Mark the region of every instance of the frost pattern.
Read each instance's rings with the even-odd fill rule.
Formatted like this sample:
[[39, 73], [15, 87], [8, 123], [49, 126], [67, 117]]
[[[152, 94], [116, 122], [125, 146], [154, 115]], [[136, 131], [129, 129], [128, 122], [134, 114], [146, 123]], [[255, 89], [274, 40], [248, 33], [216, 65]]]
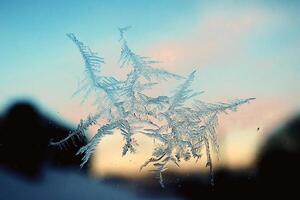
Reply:
[[[218, 153], [219, 149], [216, 134], [216, 128], [218, 124], [218, 115], [230, 111], [236, 111], [239, 106], [243, 104], [247, 103], [256, 98], [240, 99], [224, 103], [206, 103], [194, 98], [203, 92], [194, 92], [191, 88], [196, 72], [195, 70], [186, 77], [184, 77], [153, 66], [158, 62], [147, 57], [141, 56], [134, 52], [129, 46], [124, 34], [130, 27], [119, 28], [120, 33], [120, 37], [119, 41], [121, 45], [120, 67], [130, 67], [130, 71], [127, 75], [126, 80], [118, 80], [114, 77], [102, 76], [100, 73], [105, 60], [83, 43], [77, 39], [75, 35], [71, 33], [67, 35], [78, 48], [84, 61], [85, 67], [85, 77], [76, 93], [84, 93], [84, 101], [92, 91], [99, 96], [96, 100], [97, 108], [97, 112], [83, 120], [81, 120], [76, 130], [63, 140], [56, 142], [51, 142], [51, 145], [58, 145], [62, 147], [68, 145], [69, 141], [74, 141], [74, 138], [83, 138], [88, 128], [93, 125], [97, 125], [97, 121], [104, 120], [107, 122], [100, 126], [96, 134], [94, 135], [86, 146], [81, 147], [77, 154], [83, 154], [81, 167], [86, 164], [95, 150], [97, 146], [106, 135], [114, 134], [117, 129], [121, 132], [125, 142], [122, 151], [123, 156], [129, 152], [135, 154], [138, 144], [134, 136], [137, 134], [143, 134], [154, 139], [154, 149], [152, 155], [140, 168], [140, 170], [152, 163], [153, 167], [151, 171], [155, 173], [161, 186], [164, 187], [162, 172], [168, 169], [168, 165], [172, 163], [178, 166], [182, 159], [187, 161], [194, 157], [197, 162], [205, 151], [207, 160], [205, 165], [210, 168], [212, 184], [213, 182], [213, 168], [211, 154], [212, 150]], [[145, 91], [152, 89], [153, 86], [172, 78], [182, 82], [172, 94], [168, 96], [152, 96], [146, 95]]]

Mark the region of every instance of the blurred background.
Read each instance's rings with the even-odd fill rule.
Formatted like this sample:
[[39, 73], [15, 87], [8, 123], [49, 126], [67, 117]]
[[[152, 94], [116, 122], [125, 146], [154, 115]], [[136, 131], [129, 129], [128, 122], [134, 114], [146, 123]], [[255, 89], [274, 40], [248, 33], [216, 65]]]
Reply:
[[[178, 199], [198, 199], [207, 195], [217, 197], [228, 194], [238, 196], [268, 194], [297, 192], [295, 181], [299, 181], [300, 137], [300, 37], [300, 1], [294, 1], [192, 1], [169, 0], [157, 1], [136, 0], [120, 1], [66, 1], [0, 0], [0, 168], [0, 199], [82, 199], [141, 199], [145, 198]], [[102, 73], [122, 78], [129, 69], [119, 69], [118, 61], [120, 50], [119, 37], [117, 27], [132, 26], [127, 35], [128, 41], [132, 49], [141, 55], [148, 56], [160, 61], [158, 67], [186, 76], [193, 70], [198, 70], [193, 88], [205, 92], [200, 99], [209, 102], [217, 102], [240, 98], [257, 97], [255, 101], [248, 105], [244, 105], [234, 113], [224, 114], [220, 117], [218, 131], [220, 150], [219, 159], [214, 155], [215, 186], [210, 184], [208, 171], [203, 160], [196, 163], [192, 161], [181, 163], [181, 168], [173, 167], [165, 174], [166, 188], [162, 189], [155, 178], [147, 169], [139, 173], [139, 168], [150, 156], [153, 148], [151, 139], [141, 136], [136, 139], [140, 145], [137, 154], [121, 157], [122, 135], [115, 134], [104, 139], [86, 169], [79, 169], [80, 157], [74, 155], [76, 151], [85, 141], [63, 150], [48, 146], [49, 140], [63, 138], [84, 118], [94, 111], [91, 100], [81, 104], [82, 97], [72, 95], [78, 87], [78, 82], [84, 75], [84, 64], [78, 51], [64, 34], [73, 32], [92, 49], [106, 59]], [[178, 81], [163, 84], [157, 93], [162, 94], [169, 92]], [[93, 135], [96, 131], [91, 128], [89, 135]]]

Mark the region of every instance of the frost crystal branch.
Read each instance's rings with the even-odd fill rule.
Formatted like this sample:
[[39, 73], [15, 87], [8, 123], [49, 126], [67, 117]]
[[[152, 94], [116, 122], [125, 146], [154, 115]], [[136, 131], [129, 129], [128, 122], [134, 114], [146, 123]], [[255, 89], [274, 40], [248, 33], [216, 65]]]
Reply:
[[[216, 128], [218, 124], [218, 114], [230, 111], [236, 111], [240, 105], [250, 102], [253, 98], [235, 100], [227, 103], [206, 103], [202, 101], [193, 99], [202, 92], [194, 92], [191, 88], [196, 72], [194, 71], [186, 77], [175, 74], [162, 69], [155, 68], [154, 65], [158, 62], [146, 57], [140, 56], [129, 47], [125, 37], [125, 32], [131, 27], [119, 28], [120, 33], [120, 37], [119, 41], [121, 45], [120, 67], [130, 67], [130, 71], [127, 75], [126, 80], [118, 80], [114, 77], [102, 76], [101, 71], [104, 60], [83, 43], [77, 39], [74, 34], [66, 34], [78, 48], [84, 61], [85, 67], [85, 77], [81, 86], [76, 93], [84, 93], [84, 101], [90, 93], [94, 93], [101, 97], [101, 101], [96, 102], [98, 105], [95, 114], [87, 116], [87, 119], [81, 121], [76, 130], [71, 133], [68, 137], [60, 141], [50, 143], [53, 145], [65, 146], [75, 138], [80, 138], [85, 137], [85, 133], [90, 126], [97, 125], [98, 121], [105, 120], [107, 123], [100, 126], [96, 133], [86, 146], [81, 147], [77, 154], [84, 154], [81, 166], [86, 164], [95, 150], [97, 146], [106, 135], [114, 134], [117, 129], [121, 132], [125, 142], [122, 151], [123, 156], [129, 152], [132, 153], [136, 152], [137, 142], [134, 136], [137, 134], [143, 134], [156, 140], [155, 147], [151, 157], [139, 168], [141, 170], [150, 164], [154, 165], [152, 171], [155, 173], [162, 187], [164, 186], [162, 173], [168, 169], [168, 165], [173, 163], [179, 167], [179, 164], [182, 159], [188, 162], [193, 156], [197, 161], [205, 150], [207, 159], [206, 165], [210, 170], [212, 178], [212, 165], [211, 150], [218, 152], [219, 147], [216, 136]], [[155, 85], [172, 78], [182, 82], [177, 88], [173, 94], [168, 96], [150, 96], [146, 94], [146, 90], [150, 90]]]

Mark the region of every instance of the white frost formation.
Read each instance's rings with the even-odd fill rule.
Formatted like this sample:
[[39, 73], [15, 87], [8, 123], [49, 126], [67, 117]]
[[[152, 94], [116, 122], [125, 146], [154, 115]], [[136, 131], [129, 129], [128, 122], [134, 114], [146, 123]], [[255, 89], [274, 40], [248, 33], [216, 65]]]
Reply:
[[[141, 166], [140, 171], [149, 164], [153, 164], [153, 170], [156, 174], [162, 187], [164, 187], [162, 172], [168, 169], [169, 163], [175, 163], [179, 168], [179, 162], [183, 159], [187, 161], [194, 157], [197, 161], [205, 150], [207, 159], [206, 166], [210, 168], [212, 182], [212, 165], [211, 150], [218, 152], [218, 144], [216, 136], [216, 128], [218, 124], [218, 114], [236, 110], [240, 105], [250, 102], [253, 98], [235, 100], [227, 103], [206, 103], [201, 100], [192, 100], [202, 92], [195, 92], [191, 89], [191, 85], [194, 79], [196, 71], [194, 71], [186, 77], [180, 76], [161, 69], [152, 67], [157, 62], [137, 54], [129, 47], [123, 33], [131, 27], [119, 28], [120, 34], [121, 54], [120, 59], [121, 67], [129, 66], [132, 70], [128, 74], [126, 80], [118, 80], [113, 77], [103, 76], [100, 74], [104, 59], [100, 57], [87, 46], [76, 38], [74, 34], [66, 34], [78, 48], [85, 63], [85, 78], [80, 88], [76, 93], [84, 92], [85, 98], [92, 92], [102, 96], [101, 100], [96, 100], [100, 104], [97, 108], [97, 111], [86, 119], [81, 121], [77, 129], [66, 138], [60, 141], [50, 143], [53, 145], [65, 146], [71, 139], [84, 137], [87, 129], [92, 125], [97, 125], [98, 120], [105, 119], [107, 123], [101, 126], [93, 137], [86, 146], [81, 147], [77, 154], [84, 154], [81, 166], [85, 165], [100, 142], [103, 137], [114, 133], [114, 130], [119, 129], [125, 141], [122, 153], [123, 156], [129, 152], [134, 153], [138, 144], [134, 137], [137, 134], [143, 134], [155, 140], [155, 147], [151, 157]], [[171, 78], [182, 81], [175, 92], [168, 96], [161, 96], [153, 97], [145, 94], [145, 90], [149, 90], [160, 81], [164, 81]], [[187, 105], [188, 100], [193, 101]]]

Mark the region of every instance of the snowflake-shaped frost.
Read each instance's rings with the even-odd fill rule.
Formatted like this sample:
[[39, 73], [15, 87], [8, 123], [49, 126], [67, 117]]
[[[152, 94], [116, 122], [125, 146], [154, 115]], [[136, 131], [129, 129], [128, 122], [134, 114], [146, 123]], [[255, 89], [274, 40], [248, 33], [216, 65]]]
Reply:
[[[235, 111], [241, 105], [249, 102], [255, 98], [240, 99], [224, 103], [207, 103], [194, 99], [202, 92], [194, 92], [191, 88], [196, 72], [194, 71], [185, 77], [160, 69], [153, 67], [157, 62], [149, 58], [138, 55], [129, 47], [124, 34], [131, 27], [119, 28], [121, 49], [120, 63], [121, 67], [130, 67], [131, 71], [127, 75], [127, 80], [118, 80], [114, 77], [102, 76], [101, 71], [104, 60], [83, 43], [77, 39], [74, 34], [66, 34], [78, 48], [85, 63], [85, 77], [81, 86], [76, 93], [84, 92], [84, 100], [91, 92], [101, 96], [101, 101], [97, 101], [98, 105], [95, 113], [88, 116], [86, 120], [81, 120], [76, 130], [71, 133], [68, 137], [60, 141], [50, 143], [53, 145], [65, 146], [70, 140], [84, 136], [89, 127], [93, 125], [97, 125], [98, 121], [105, 119], [107, 123], [100, 126], [96, 133], [86, 146], [81, 147], [77, 154], [84, 154], [81, 166], [85, 165], [95, 150], [97, 146], [106, 135], [114, 134], [116, 129], [119, 129], [125, 141], [122, 151], [123, 156], [129, 152], [134, 153], [138, 144], [134, 136], [137, 134], [143, 134], [156, 140], [155, 147], [151, 157], [140, 167], [140, 170], [150, 164], [154, 165], [152, 171], [156, 174], [162, 187], [164, 186], [162, 173], [167, 170], [170, 163], [175, 163], [179, 168], [179, 164], [182, 159], [186, 161], [192, 158], [200, 159], [204, 150], [207, 159], [206, 166], [209, 167], [212, 176], [212, 165], [211, 150], [218, 152], [219, 147], [216, 136], [216, 128], [218, 124], [218, 114], [230, 111]], [[176, 79], [181, 82], [176, 91], [168, 96], [149, 96], [144, 92], [153, 88], [151, 87], [169, 79]]]

